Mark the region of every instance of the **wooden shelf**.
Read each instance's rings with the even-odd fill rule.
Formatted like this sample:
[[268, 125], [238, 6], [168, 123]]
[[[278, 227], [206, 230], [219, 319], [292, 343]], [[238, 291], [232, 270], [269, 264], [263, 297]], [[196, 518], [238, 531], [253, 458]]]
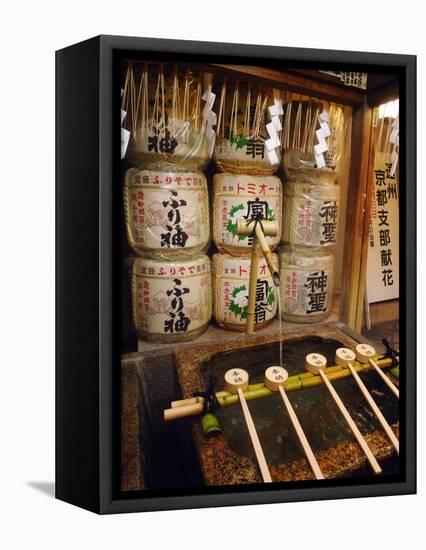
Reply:
[[212, 68], [235, 78], [245, 78], [254, 79], [267, 84], [285, 88], [288, 90], [314, 97], [338, 102], [343, 104], [354, 105], [360, 105], [364, 102], [366, 94], [361, 90], [343, 86], [338, 83], [334, 83], [322, 78], [319, 72], [316, 79], [312, 78], [312, 75], [305, 75], [298, 71], [270, 69], [265, 67], [238, 65], [211, 64]]

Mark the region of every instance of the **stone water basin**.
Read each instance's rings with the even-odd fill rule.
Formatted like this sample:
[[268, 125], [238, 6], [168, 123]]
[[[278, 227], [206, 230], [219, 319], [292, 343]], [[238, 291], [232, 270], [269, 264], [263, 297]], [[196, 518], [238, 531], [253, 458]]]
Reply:
[[[326, 388], [322, 385], [290, 392], [288, 395], [324, 474], [328, 478], [375, 475], [368, 468], [365, 457]], [[184, 397], [190, 397], [193, 393], [204, 389], [211, 375], [217, 378], [216, 392], [222, 390], [224, 373], [229, 369], [239, 367], [249, 371], [251, 385], [263, 381], [265, 368], [279, 363], [278, 334], [255, 339], [243, 339], [229, 343], [219, 343], [175, 353], [177, 370]], [[199, 420], [194, 420], [192, 430], [204, 480], [207, 485], [221, 485], [262, 482], [240, 405], [221, 408], [216, 414], [222, 427], [222, 434], [208, 437], [203, 434]], [[306, 460], [280, 396], [276, 395], [248, 402], [249, 407], [274, 481], [308, 480], [314, 478]], [[386, 474], [397, 474], [399, 463], [395, 452], [358, 388], [354, 379], [350, 376], [333, 384], [371, 448]], [[284, 365], [290, 376], [303, 373], [305, 355], [314, 351], [326, 355], [329, 366], [334, 365], [335, 350], [340, 346], [353, 347], [358, 342], [338, 328], [315, 328], [286, 334], [283, 341]], [[361, 374], [362, 379], [389, 423], [399, 437], [398, 401], [373, 370]]]

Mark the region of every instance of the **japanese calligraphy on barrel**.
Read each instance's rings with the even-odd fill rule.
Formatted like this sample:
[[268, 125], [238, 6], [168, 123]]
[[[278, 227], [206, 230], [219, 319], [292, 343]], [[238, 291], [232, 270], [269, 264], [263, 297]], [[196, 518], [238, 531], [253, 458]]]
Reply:
[[191, 260], [169, 262], [144, 258], [136, 258], [133, 263], [131, 279], [132, 297], [132, 308], [134, 327], [141, 337], [149, 340], [165, 342], [190, 340], [201, 334], [207, 327], [211, 317], [211, 278], [210, 259], [204, 255], [200, 255]]
[[285, 183], [284, 189], [283, 212], [283, 224], [282, 240], [286, 243], [294, 246], [321, 247], [332, 247], [336, 245], [338, 230], [340, 199], [340, 189], [338, 185], [328, 185], [312, 184], [294, 181]]
[[214, 108], [215, 94], [211, 92], [212, 82], [212, 74], [182, 69], [176, 65], [166, 64], [129, 62], [122, 83], [122, 105], [123, 127], [129, 134], [128, 147], [124, 157], [134, 166], [157, 170], [173, 170], [177, 169], [193, 171], [202, 170], [208, 163], [212, 155], [215, 138], [213, 127], [216, 123]]
[[[213, 315], [220, 326], [231, 330], [244, 331], [246, 327], [248, 302], [250, 268], [251, 262], [250, 258], [236, 257], [226, 254], [215, 254], [212, 259], [213, 309]], [[274, 284], [268, 267], [264, 257], [260, 256], [257, 282], [256, 287], [255, 318], [255, 326], [256, 330], [264, 327], [272, 321], [277, 311], [277, 290]], [[274, 259], [277, 263], [278, 259], [274, 253]]]
[[207, 249], [210, 239], [210, 222], [207, 183], [203, 174], [199, 172], [164, 172], [144, 170], [133, 168], [126, 172], [124, 192], [124, 204], [127, 236], [129, 244], [134, 252], [145, 257], [171, 259], [184, 259], [199, 254]]
[[213, 221], [213, 239], [219, 251], [229, 253], [236, 256], [250, 255], [253, 238], [249, 235], [237, 235], [237, 220], [245, 219], [254, 225], [256, 220], [263, 220], [276, 221], [278, 225], [278, 236], [265, 238], [271, 250], [275, 249], [280, 241], [282, 217], [282, 185], [280, 179], [274, 176], [257, 176], [230, 174], [216, 174], [214, 178]]
[[244, 82], [224, 82], [217, 92], [216, 105], [218, 114], [217, 135], [213, 156], [219, 170], [224, 172], [271, 175], [279, 168], [281, 158], [282, 102], [280, 90], [270, 89]]
[[289, 322], [312, 323], [321, 321], [327, 317], [331, 311], [333, 296], [333, 277], [334, 259], [332, 254], [326, 250], [322, 250], [285, 247], [280, 255], [281, 297], [281, 318]]

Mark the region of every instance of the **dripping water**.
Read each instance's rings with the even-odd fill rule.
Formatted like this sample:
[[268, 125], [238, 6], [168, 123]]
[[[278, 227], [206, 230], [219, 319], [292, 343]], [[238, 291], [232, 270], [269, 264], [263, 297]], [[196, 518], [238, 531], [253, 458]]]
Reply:
[[280, 286], [276, 286], [277, 295], [278, 307], [279, 330], [279, 353], [280, 367], [283, 368], [283, 337], [282, 322], [281, 301], [281, 290]]

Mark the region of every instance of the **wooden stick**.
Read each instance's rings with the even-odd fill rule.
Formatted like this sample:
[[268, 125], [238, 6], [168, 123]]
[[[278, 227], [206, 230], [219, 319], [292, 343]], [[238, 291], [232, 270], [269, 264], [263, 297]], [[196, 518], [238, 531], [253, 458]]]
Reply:
[[231, 369], [226, 372], [224, 377], [225, 383], [225, 389], [233, 394], [237, 394], [240, 402], [245, 420], [262, 477], [264, 482], [272, 482], [269, 470], [266, 461], [257, 433], [255, 426], [253, 421], [243, 392], [248, 386], [249, 377], [247, 371], [238, 367], [237, 369]]
[[350, 362], [347, 367], [350, 369], [351, 373], [368, 403], [371, 408], [378, 419], [383, 429], [390, 440], [396, 451], [399, 456], [399, 442], [394, 433], [392, 429], [386, 420], [369, 392], [358, 374]]
[[[376, 354], [375, 348], [366, 343], [359, 343], [355, 349], [355, 354], [358, 361], [362, 364], [366, 364], [372, 366], [380, 376], [385, 383], [391, 390], [399, 400], [399, 391], [398, 389], [381, 370], [375, 361], [373, 360]], [[340, 366], [346, 366], [344, 363]]]
[[353, 420], [345, 406], [325, 374], [319, 369], [319, 374], [343, 416], [354, 435], [358, 443], [368, 460], [375, 474], [380, 474], [382, 470], [375, 457], [361, 433]]
[[285, 386], [288, 381], [288, 371], [280, 366], [272, 366], [266, 369], [264, 383], [267, 388], [274, 392], [279, 391], [294, 428], [304, 451], [309, 464], [317, 480], [318, 479], [325, 479], [321, 471], [314, 455], [305, 435], [295, 412], [285, 392]]
[[324, 479], [324, 477], [307, 439], [298, 419], [290, 402], [285, 392], [284, 388], [280, 385], [279, 390], [280, 394], [285, 405], [291, 421], [301, 444], [307, 460], [317, 480], [318, 479]]
[[263, 451], [259, 440], [255, 426], [242, 390], [238, 387], [238, 395], [242, 408], [245, 420], [249, 433], [256, 456], [261, 474], [264, 482], [272, 482], [270, 474]]
[[375, 361], [373, 359], [369, 359], [369, 363], [376, 371], [380, 376], [385, 383], [398, 399], [399, 399], [399, 390], [392, 382], [382, 371]]

